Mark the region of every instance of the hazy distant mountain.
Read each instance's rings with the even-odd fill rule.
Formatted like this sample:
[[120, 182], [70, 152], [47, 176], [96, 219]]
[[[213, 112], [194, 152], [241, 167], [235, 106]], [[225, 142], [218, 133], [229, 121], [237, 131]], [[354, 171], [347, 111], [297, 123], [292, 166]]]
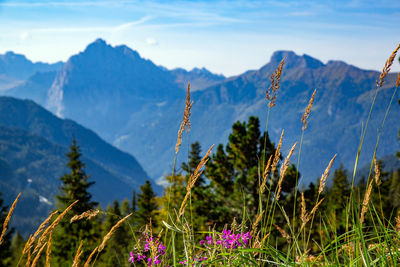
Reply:
[[79, 54], [71, 57], [58, 74], [49, 91], [49, 97], [47, 105], [53, 112], [67, 118], [79, 118], [79, 122], [103, 134], [108, 138], [120, 128], [124, 126], [131, 115], [145, 106], [151, 104], [162, 104], [161, 102], [183, 97], [186, 92], [175, 85], [173, 76], [167, 71], [155, 65], [149, 60], [142, 59], [137, 52], [125, 46], [112, 47], [99, 38]]
[[37, 72], [41, 72], [56, 71], [60, 70], [63, 64], [62, 62], [58, 62], [53, 64], [38, 62], [34, 63], [26, 58], [25, 56], [20, 54], [16, 54], [13, 52], [8, 52], [3, 55], [0, 55], [0, 74], [6, 74], [7, 76], [23, 80], [26, 79], [32, 75]]
[[37, 72], [59, 71], [64, 63], [58, 62], [53, 64], [49, 64], [40, 62], [34, 63], [26, 58], [24, 55], [16, 54], [12, 52], [8, 52], [3, 55], [0, 55], [0, 90], [8, 89], [19, 85], [28, 78]]
[[175, 69], [171, 70], [171, 74], [175, 76], [175, 81], [181, 88], [186, 89], [189, 82], [190, 83], [192, 91], [202, 90], [226, 79], [225, 75], [218, 75], [211, 72], [204, 68], [198, 69], [200, 68], [195, 68], [190, 71], [180, 68]]
[[3, 95], [11, 96], [23, 99], [29, 99], [33, 101], [42, 105], [46, 103], [48, 95], [49, 88], [50, 88], [56, 76], [57, 72], [55, 70], [50, 72], [37, 72], [34, 74], [21, 84], [8, 90], [4, 91]]
[[[10, 202], [18, 192], [23, 191], [23, 198], [30, 208], [31, 212], [24, 215], [28, 218], [35, 213], [35, 208], [39, 207], [37, 218], [44, 215], [51, 207], [60, 184], [59, 177], [68, 170], [65, 166], [67, 159], [65, 155], [73, 137], [77, 139], [83, 154], [83, 160], [87, 166], [87, 173], [91, 175], [91, 179], [96, 182], [91, 191], [95, 200], [100, 202], [104, 206], [116, 199], [130, 198], [133, 189], [139, 190], [139, 186], [143, 184], [148, 177], [136, 160], [130, 155], [119, 150], [105, 142], [93, 132], [70, 120], [63, 120], [58, 118], [32, 101], [24, 101], [8, 97], [0, 97], [0, 190], [4, 193], [5, 201]], [[21, 227], [26, 228], [31, 220], [21, 220]], [[17, 212], [17, 216], [22, 214]]]
[[[225, 143], [231, 130], [231, 125], [237, 120], [245, 121], [251, 115], [259, 116], [264, 130], [268, 105], [265, 100], [265, 90], [269, 87], [271, 74], [284, 56], [285, 63], [276, 105], [271, 111], [268, 129], [272, 140], [277, 142], [281, 129], [285, 128], [285, 137], [283, 146], [286, 152], [295, 141], [299, 141], [301, 134], [301, 117], [314, 89], [318, 89], [308, 128], [304, 137], [300, 168], [305, 181], [313, 180], [322, 173], [332, 156], [338, 152], [337, 165], [341, 161], [349, 170], [353, 166], [362, 128], [366, 120], [379, 73], [374, 71], [366, 71], [339, 61], [330, 61], [326, 64], [307, 55], [300, 56], [290, 51], [279, 51], [273, 54], [269, 63], [257, 70], [249, 71], [237, 76], [225, 79], [208, 71], [196, 69], [192, 71], [176, 70], [168, 70], [140, 57], [138, 53], [125, 46], [112, 47], [99, 38], [82, 52], [70, 58], [57, 75], [48, 92], [47, 104], [53, 112], [65, 117], [73, 119], [97, 132], [103, 138], [135, 156], [151, 177], [157, 178], [171, 170], [177, 133], [184, 108], [185, 88], [188, 81], [198, 89], [192, 96], [194, 103], [192, 110], [192, 129], [189, 135], [189, 142], [200, 141], [205, 151], [212, 143]], [[384, 87], [380, 92], [376, 101], [360, 160], [360, 167], [371, 159], [378, 131], [393, 90], [394, 75], [389, 75]], [[378, 151], [378, 156], [389, 155], [400, 149], [397, 138], [399, 110], [398, 104], [393, 104], [385, 126]], [[178, 160], [185, 160], [186, 144], [183, 144]], [[295, 155], [292, 162], [297, 162]]]

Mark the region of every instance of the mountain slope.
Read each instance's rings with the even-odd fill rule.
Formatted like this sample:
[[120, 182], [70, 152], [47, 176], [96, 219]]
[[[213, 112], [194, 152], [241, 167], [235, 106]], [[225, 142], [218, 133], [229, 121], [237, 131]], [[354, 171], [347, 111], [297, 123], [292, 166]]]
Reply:
[[62, 120], [40, 106], [31, 101], [25, 100], [24, 101], [9, 97], [0, 97], [0, 125], [18, 128], [33, 134], [40, 136], [53, 143], [61, 146], [68, 147], [71, 141], [73, 136], [79, 141], [83, 154], [101, 167], [119, 177], [120, 180], [137, 187], [144, 183], [148, 177], [142, 168], [135, 159], [130, 155], [121, 151], [102, 140], [96, 133], [83, 127], [71, 120]]
[[[4, 198], [7, 203], [11, 203], [17, 194], [21, 192], [21, 200], [15, 211], [13, 225], [23, 232], [32, 232], [32, 227], [40, 222], [54, 206], [55, 202], [55, 196], [58, 192], [58, 188], [60, 185], [59, 177], [68, 172], [66, 165], [68, 160], [65, 155], [68, 151], [67, 147], [54, 144], [41, 137], [20, 129], [16, 128], [0, 126], [0, 190], [4, 194]], [[91, 160], [90, 158], [83, 156], [83, 160], [87, 167], [86, 170], [91, 176], [90, 180], [96, 182], [90, 189], [94, 199], [100, 203], [104, 207], [114, 199], [120, 199], [131, 196], [133, 185], [123, 182], [119, 177], [109, 172]]]

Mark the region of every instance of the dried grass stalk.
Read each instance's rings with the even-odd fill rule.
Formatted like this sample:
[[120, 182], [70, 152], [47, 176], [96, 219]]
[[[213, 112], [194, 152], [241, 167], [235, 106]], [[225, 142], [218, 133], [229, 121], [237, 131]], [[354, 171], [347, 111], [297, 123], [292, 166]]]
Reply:
[[175, 148], [175, 153], [177, 154], [179, 150], [179, 148], [182, 142], [182, 135], [184, 130], [186, 129], [187, 133], [189, 131], [191, 127], [190, 118], [191, 112], [191, 108], [193, 104], [193, 101], [191, 101], [190, 96], [190, 84], [188, 84], [187, 93], [183, 118], [178, 132], [178, 137], [177, 142]]
[[304, 225], [306, 222], [306, 205], [304, 196], [304, 192], [301, 192], [301, 220]]
[[397, 74], [396, 87], [399, 87], [400, 85], [400, 73]]
[[400, 212], [397, 217], [395, 219], [396, 223], [395, 227], [396, 231], [400, 232]]
[[280, 151], [283, 137], [284, 131], [283, 129], [280, 137], [280, 141], [279, 142], [276, 150], [275, 153], [271, 168], [271, 174], [273, 175], [279, 162], [280, 158]]
[[0, 246], [3, 242], [3, 239], [8, 225], [14, 210], [19, 198], [21, 194], [20, 192], [17, 197], [13, 203], [7, 215], [3, 224], [3, 227], [2, 232], [0, 236]]
[[362, 205], [362, 208], [360, 218], [360, 223], [362, 224], [364, 222], [366, 211], [367, 213], [368, 207], [368, 206], [371, 194], [373, 182], [372, 178], [369, 184], [366, 192], [364, 198]]
[[324, 189], [326, 184], [326, 180], [328, 177], [330, 173], [330, 170], [335, 159], [337, 155], [335, 154], [334, 156], [329, 163], [322, 176], [321, 175], [320, 183], [319, 187], [318, 194], [320, 194], [322, 193]]
[[260, 221], [261, 220], [264, 213], [264, 211], [263, 211], [259, 214], [258, 215], [254, 223], [253, 224], [252, 228], [252, 232], [255, 231], [255, 230], [257, 227]]
[[289, 153], [285, 159], [284, 163], [281, 167], [280, 172], [280, 178], [278, 182], [278, 190], [276, 200], [278, 200], [280, 196], [281, 188], [283, 180], [285, 176], [285, 175], [290, 163], [290, 159], [293, 153], [296, 146], [297, 146], [297, 141], [292, 147]]
[[78, 248], [75, 256], [74, 259], [72, 266], [73, 267], [78, 267], [79, 265], [79, 261], [80, 257], [82, 254], [82, 249], [83, 241], [82, 239]]
[[29, 267], [30, 266], [31, 258], [31, 251], [29, 250], [27, 254], [27, 256], [26, 267]]
[[39, 259], [42, 252], [46, 246], [47, 242], [45, 242], [41, 247], [39, 251], [35, 257], [32, 263], [31, 267], [35, 267]]
[[[302, 218], [302, 223], [300, 231], [301, 230], [302, 230], [306, 224], [310, 221], [312, 217], [316, 212], [323, 201], [324, 199], [323, 197], [313, 208], [310, 213], [307, 213], [305, 210], [304, 218]], [[302, 211], [303, 213], [303, 210]]]
[[283, 58], [275, 71], [270, 75], [271, 84], [269, 88], [266, 92], [266, 98], [269, 102], [269, 108], [275, 106], [275, 102], [277, 94], [276, 92], [280, 87], [280, 78], [281, 76], [284, 63], [284, 58]]
[[63, 218], [72, 208], [78, 201], [77, 199], [75, 202], [74, 202], [63, 211], [46, 229], [41, 236], [38, 241], [38, 243], [35, 248], [33, 254], [37, 252], [37, 251], [42, 245], [46, 239], [49, 234], [50, 234]]
[[385, 65], [380, 75], [378, 81], [377, 79], [376, 83], [378, 87], [382, 87], [384, 83], [384, 79], [390, 71], [392, 65], [397, 53], [400, 48], [400, 42], [398, 45], [392, 53], [385, 63]]
[[287, 241], [289, 243], [291, 243], [291, 240], [289, 234], [283, 229], [278, 226], [279, 225], [274, 224], [275, 227], [280, 233]]
[[73, 216], [70, 221], [70, 223], [72, 223], [79, 220], [86, 218], [86, 220], [89, 220], [98, 215], [100, 211], [98, 210], [88, 210], [88, 211], [81, 213], [83, 214]]
[[375, 178], [375, 182], [377, 186], [380, 186], [382, 182], [381, 183], [380, 177], [380, 173], [379, 166], [376, 160], [376, 157], [374, 157], [374, 164]]
[[107, 234], [107, 235], [104, 236], [103, 240], [98, 249], [98, 252], [101, 252], [104, 248], [106, 243], [111, 237], [119, 226], [127, 219], [133, 214], [131, 213], [123, 218], [115, 224]]
[[265, 190], [268, 176], [272, 161], [272, 155], [271, 155], [268, 161], [263, 174], [263, 181], [261, 185], [261, 194], [263, 194]]
[[89, 267], [90, 265], [90, 263], [95, 253], [97, 252], [98, 248], [99, 247], [94, 247], [96, 248], [92, 251], [84, 265], [84, 267]]
[[34, 242], [41, 232], [45, 229], [46, 225], [50, 222], [51, 218], [57, 213], [58, 213], [58, 211], [54, 211], [42, 222], [34, 234], [28, 241], [25, 246], [23, 252], [23, 254], [26, 254], [27, 250], [32, 248]]
[[315, 89], [310, 100], [309, 101], [308, 106], [306, 108], [305, 112], [302, 117], [301, 120], [301, 121], [303, 124], [302, 130], [305, 131], [307, 127], [308, 123], [307, 121], [310, 115], [312, 107], [313, 104], [316, 91], [316, 89]]
[[206, 154], [202, 159], [196, 168], [194, 172], [190, 177], [188, 181], [186, 189], [187, 189], [187, 192], [183, 201], [182, 202], [179, 212], [179, 217], [181, 217], [184, 211], [186, 204], [191, 192], [191, 190], [195, 184], [198, 178], [202, 173], [203, 171], [203, 167], [205, 166], [209, 159], [209, 157], [214, 146], [213, 144], [209, 149]]
[[49, 236], [48, 242], [47, 244], [46, 259], [46, 267], [50, 267], [50, 261], [51, 247], [52, 235], [52, 231]]

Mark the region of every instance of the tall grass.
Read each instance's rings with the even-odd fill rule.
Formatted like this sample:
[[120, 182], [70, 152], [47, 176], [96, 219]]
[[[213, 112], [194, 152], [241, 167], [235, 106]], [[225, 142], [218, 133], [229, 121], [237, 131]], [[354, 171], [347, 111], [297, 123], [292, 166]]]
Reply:
[[[163, 229], [156, 235], [153, 231], [150, 223], [139, 237], [132, 231], [135, 251], [131, 253], [131, 262], [135, 265], [146, 264], [150, 266], [158, 265], [167, 266], [189, 265], [200, 266], [312, 266], [316, 265], [333, 266], [395, 266], [400, 260], [400, 217], [396, 218], [397, 225], [392, 225], [388, 219], [383, 217], [382, 206], [376, 207], [370, 200], [372, 190], [379, 190], [380, 174], [376, 158], [376, 152], [384, 125], [400, 82], [400, 75], [382, 122], [373, 156], [370, 171], [374, 168], [375, 176], [367, 181], [362, 204], [356, 200], [354, 182], [360, 153], [377, 95], [381, 89], [399, 48], [399, 44], [387, 61], [377, 81], [377, 86], [356, 155], [351, 188], [351, 194], [346, 207], [346, 232], [339, 234], [335, 223], [320, 207], [324, 200], [323, 193], [336, 155], [331, 159], [321, 176], [316, 200], [311, 207], [307, 207], [303, 192], [301, 196], [301, 213], [296, 216], [296, 207], [293, 211], [293, 220], [289, 219], [284, 207], [280, 202], [281, 187], [290, 162], [290, 158], [297, 146], [297, 141], [292, 147], [279, 169], [278, 183], [272, 188], [273, 182], [267, 184], [268, 176], [276, 172], [280, 163], [281, 147], [284, 142], [284, 130], [282, 133], [275, 154], [269, 158], [268, 163], [264, 166], [266, 154], [265, 149], [265, 141], [258, 188], [260, 195], [266, 196], [267, 203], [264, 208], [261, 201], [255, 218], [250, 218], [246, 211], [246, 202], [243, 203], [243, 216], [240, 222], [227, 220], [225, 229], [209, 227], [207, 231], [199, 231], [193, 228], [191, 216], [187, 216], [187, 210], [191, 210], [191, 192], [204, 169], [211, 153], [213, 146], [208, 150], [187, 182], [186, 193], [179, 210], [170, 210], [168, 197], [168, 216], [163, 221]], [[21, 255], [20, 262], [27, 266], [35, 266], [46, 248], [46, 266], [50, 266], [52, 232], [76, 202], [74, 202], [53, 220], [57, 212], [52, 213], [29, 238]], [[82, 258], [84, 248], [80, 241], [72, 266], [80, 266], [83, 261], [85, 266], [93, 266], [117, 228], [128, 221], [129, 214], [114, 225], [87, 258]], [[188, 85], [185, 111], [178, 135], [178, 139], [175, 149], [173, 175], [175, 175], [175, 165], [184, 130], [190, 131], [190, 110], [193, 104], [190, 98], [190, 89]], [[271, 86], [267, 92], [268, 108], [268, 119], [270, 110], [274, 105], [284, 62], [283, 59], [277, 69], [271, 76]], [[315, 95], [315, 90], [302, 118], [303, 126], [298, 153], [298, 167], [300, 160], [302, 143]], [[9, 220], [18, 201], [19, 195], [9, 210], [0, 238], [0, 245], [7, 229]], [[88, 211], [72, 218], [71, 223], [76, 220], [89, 219], [97, 215], [99, 211]], [[318, 250], [311, 250], [311, 233], [317, 228], [320, 236], [320, 243], [312, 243]], [[287, 244], [286, 249], [279, 249], [275, 240], [280, 237], [273, 234], [278, 232]], [[284, 218], [284, 224], [275, 221], [275, 215], [278, 211]], [[365, 216], [371, 217], [371, 227], [365, 227]], [[183, 247], [177, 247], [177, 239], [182, 240]], [[294, 206], [297, 200], [297, 175]]]

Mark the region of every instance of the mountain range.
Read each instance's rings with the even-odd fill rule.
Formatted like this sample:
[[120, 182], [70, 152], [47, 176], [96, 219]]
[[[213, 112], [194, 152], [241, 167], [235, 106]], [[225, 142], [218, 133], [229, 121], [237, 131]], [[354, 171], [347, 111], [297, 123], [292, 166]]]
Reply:
[[0, 189], [4, 196], [6, 203], [11, 203], [18, 193], [22, 192], [20, 202], [15, 211], [14, 224], [23, 233], [32, 231], [31, 227], [42, 220], [54, 206], [55, 196], [58, 192], [58, 188], [61, 184], [59, 178], [68, 171], [66, 164], [68, 160], [65, 155], [68, 151], [72, 140], [75, 136], [83, 154], [82, 160], [86, 165], [86, 171], [90, 176], [90, 181], [96, 182], [90, 189], [93, 199], [105, 207], [115, 199], [121, 200], [125, 198], [131, 198], [133, 189], [138, 191], [140, 186], [149, 178], [134, 157], [117, 149], [103, 140], [94, 132], [68, 119], [60, 119], [31, 100], [21, 100], [10, 97], [0, 97]]
[[[232, 125], [236, 120], [245, 121], [251, 115], [258, 115], [264, 130], [268, 111], [265, 93], [270, 84], [270, 76], [284, 57], [285, 61], [276, 103], [270, 112], [268, 131], [271, 138], [276, 144], [282, 129], [286, 129], [283, 143], [284, 156], [294, 142], [300, 140], [302, 125], [300, 119], [313, 91], [317, 89], [313, 110], [305, 134], [301, 153], [300, 168], [304, 183], [314, 181], [323, 171], [334, 154], [338, 154], [335, 167], [342, 162], [348, 170], [353, 167], [362, 129], [365, 123], [376, 87], [379, 72], [360, 69], [341, 61], [329, 61], [325, 63], [308, 55], [298, 55], [290, 51], [278, 51], [273, 54], [269, 62], [260, 68], [232, 77], [214, 74], [204, 69], [195, 69], [188, 71], [181, 69], [169, 70], [141, 57], [137, 52], [124, 45], [113, 47], [100, 38], [87, 46], [85, 50], [71, 57], [60, 69], [34, 74], [18, 85], [3, 92], [8, 95], [31, 99], [44, 106], [60, 117], [72, 119], [98, 133], [102, 138], [134, 156], [153, 179], [158, 179], [171, 171], [177, 132], [183, 113], [186, 87], [188, 82], [192, 83], [194, 105], [192, 109], [192, 129], [181, 148], [178, 163], [187, 158], [186, 142], [200, 141], [204, 151], [212, 144], [226, 143]], [[360, 165], [366, 164], [371, 160], [379, 129], [394, 88], [395, 74], [388, 74], [386, 83], [377, 96], [360, 158]], [[397, 138], [400, 110], [399, 106], [393, 104], [385, 124], [377, 153], [378, 157], [394, 154], [400, 147]], [[297, 152], [291, 161], [297, 162]]]

